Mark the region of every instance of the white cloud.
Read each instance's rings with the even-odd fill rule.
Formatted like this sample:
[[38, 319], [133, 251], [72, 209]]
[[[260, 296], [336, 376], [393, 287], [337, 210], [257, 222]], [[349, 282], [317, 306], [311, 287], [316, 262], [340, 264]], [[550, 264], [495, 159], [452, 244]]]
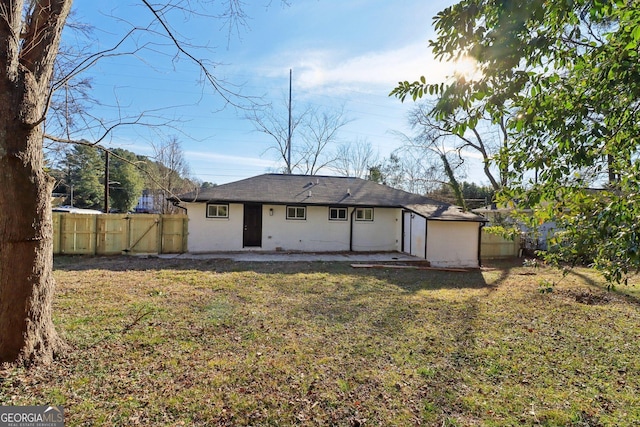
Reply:
[[413, 81], [424, 75], [430, 83], [440, 83], [453, 73], [453, 65], [436, 61], [426, 43], [416, 43], [392, 50], [369, 52], [351, 57], [343, 52], [324, 50], [299, 51], [293, 54], [283, 54], [275, 55], [269, 65], [264, 66], [266, 75], [281, 78], [283, 71], [281, 65], [276, 66], [272, 64], [292, 64], [296, 85], [304, 90], [313, 91], [335, 91], [350, 90], [367, 91], [381, 87], [389, 91], [400, 81]]

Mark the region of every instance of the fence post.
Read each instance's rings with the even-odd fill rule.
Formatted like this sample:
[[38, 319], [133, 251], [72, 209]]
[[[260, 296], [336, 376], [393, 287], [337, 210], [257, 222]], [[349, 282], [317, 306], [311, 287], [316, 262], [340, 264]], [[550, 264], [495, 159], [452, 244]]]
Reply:
[[97, 255], [98, 239], [98, 216], [101, 216], [99, 215], [94, 215], [94, 224], [93, 229], [94, 235], [93, 254], [94, 256]]
[[159, 219], [157, 230], [157, 253], [162, 255], [163, 251], [163, 238], [164, 226], [163, 228], [164, 220], [164, 215], [160, 214], [158, 219]]
[[[131, 239], [131, 226], [132, 220], [130, 214], [125, 217], [126, 222], [127, 222], [125, 235], [126, 237], [125, 241], [126, 243], [126, 248], [124, 249], [128, 249], [130, 248], [132, 244]], [[129, 254], [129, 252], [125, 250], [125, 254]]]
[[61, 249], [61, 225], [62, 219], [61, 214], [57, 212], [52, 212], [53, 232], [53, 247], [54, 245], [53, 251], [54, 255], [60, 253]]
[[188, 224], [189, 218], [185, 214], [185, 216], [182, 221], [183, 226], [182, 227], [182, 248], [181, 252], [184, 253], [188, 252]]

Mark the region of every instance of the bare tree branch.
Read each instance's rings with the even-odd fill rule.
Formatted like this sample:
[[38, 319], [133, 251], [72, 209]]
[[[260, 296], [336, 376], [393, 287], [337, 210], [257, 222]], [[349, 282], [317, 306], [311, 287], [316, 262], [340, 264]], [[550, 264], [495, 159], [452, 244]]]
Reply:
[[[474, 136], [472, 138], [456, 130], [463, 121], [458, 121], [456, 117], [450, 117], [445, 121], [434, 118], [433, 111], [433, 106], [429, 103], [424, 103], [419, 105], [411, 111], [409, 121], [412, 127], [417, 130], [416, 139], [422, 141], [446, 139], [452, 141], [450, 145], [452, 150], [458, 153], [459, 160], [459, 164], [464, 163], [464, 156], [463, 152], [466, 148], [470, 148], [478, 153], [482, 156], [484, 174], [486, 175], [494, 189], [501, 189], [502, 183], [495, 178], [490, 167], [493, 158], [507, 141], [508, 134], [503, 125], [498, 124], [498, 128], [501, 132], [500, 144], [494, 144], [495, 148], [490, 150], [489, 145], [485, 139], [485, 135], [481, 133], [477, 126], [467, 126], [466, 128]], [[500, 167], [499, 169], [501, 177], [506, 175]], [[453, 164], [448, 165], [455, 169]], [[441, 153], [445, 152], [442, 150], [437, 150]], [[452, 142], [457, 140], [458, 143]]]
[[[163, 11], [157, 9], [147, 0], [142, 0], [142, 1], [148, 9], [156, 18], [158, 22], [165, 30], [165, 34], [172, 42], [177, 50], [188, 58], [199, 67], [201, 72], [214, 89], [227, 103], [236, 107], [244, 108], [232, 100], [232, 98], [240, 97], [240, 94], [229, 90], [223, 85], [217, 79], [209, 70], [202, 60], [197, 58], [184, 48], [182, 43], [175, 37], [173, 32], [168, 23], [163, 17]], [[235, 1], [232, 1], [233, 6], [232, 10], [241, 10], [241, 8], [237, 8], [234, 6], [239, 6], [239, 2]]]
[[359, 139], [354, 142], [345, 143], [340, 146], [336, 152], [335, 161], [331, 167], [334, 171], [343, 176], [348, 176], [361, 178], [365, 178], [369, 172], [369, 168], [377, 164], [379, 158], [379, 154], [373, 150], [371, 143], [364, 139]]

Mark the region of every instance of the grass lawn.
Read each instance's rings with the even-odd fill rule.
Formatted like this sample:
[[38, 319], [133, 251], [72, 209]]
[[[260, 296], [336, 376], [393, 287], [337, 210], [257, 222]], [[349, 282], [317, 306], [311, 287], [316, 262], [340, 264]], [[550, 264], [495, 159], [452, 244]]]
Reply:
[[186, 261], [152, 259], [63, 257], [56, 259], [57, 294], [54, 315], [58, 330], [71, 347], [67, 355], [49, 367], [0, 369], [0, 405], [65, 405], [66, 425], [178, 425], [193, 426], [237, 425], [440, 426], [570, 425], [579, 426], [640, 425], [640, 292], [631, 285], [608, 293], [599, 275], [582, 268], [567, 276], [549, 293], [540, 293], [540, 283], [561, 277], [554, 269], [523, 267], [521, 262], [493, 264], [479, 272], [455, 273], [418, 270], [353, 269], [346, 263], [236, 263], [224, 260]]

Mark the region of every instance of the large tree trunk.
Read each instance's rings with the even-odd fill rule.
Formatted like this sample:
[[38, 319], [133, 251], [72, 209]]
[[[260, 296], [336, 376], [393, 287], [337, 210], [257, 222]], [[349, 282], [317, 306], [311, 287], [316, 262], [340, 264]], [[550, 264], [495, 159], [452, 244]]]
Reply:
[[43, 168], [42, 136], [38, 129], [28, 135], [21, 129], [1, 129], [3, 153], [0, 157], [0, 174], [3, 189], [0, 193], [0, 234], [2, 241], [0, 252], [0, 362], [48, 363], [61, 348], [61, 344], [52, 322], [52, 304], [55, 283], [52, 275], [53, 253], [53, 232], [50, 196], [53, 184]]
[[63, 345], [54, 328], [52, 318], [52, 306], [55, 283], [53, 277], [53, 237], [50, 195], [53, 183], [44, 169], [43, 136], [42, 124], [46, 113], [52, 73], [62, 31], [71, 6], [72, 0], [40, 0], [25, 8], [23, 0], [1, 1], [0, 46], [0, 182], [2, 186], [0, 193], [0, 362], [17, 362], [27, 364], [50, 362]]

